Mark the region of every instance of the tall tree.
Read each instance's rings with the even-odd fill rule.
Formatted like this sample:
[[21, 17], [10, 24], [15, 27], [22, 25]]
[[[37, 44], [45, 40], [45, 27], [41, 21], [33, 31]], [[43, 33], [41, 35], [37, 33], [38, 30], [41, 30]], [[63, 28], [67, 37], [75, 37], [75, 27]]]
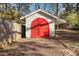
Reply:
[[56, 2], [56, 16], [58, 16], [59, 6], [58, 2], [57, 4]]
[[[4, 3], [6, 4], [2, 4], [2, 11], [0, 12], [1, 16], [0, 20], [1, 18], [0, 25], [1, 23], [0, 28], [4, 30], [2, 31], [0, 31], [0, 36], [2, 38], [1, 43], [3, 41], [5, 45], [7, 43], [8, 44], [12, 42], [13, 42], [14, 38], [13, 37], [13, 29], [12, 31], [13, 25], [13, 21], [16, 20], [14, 21], [18, 20], [19, 14], [16, 10], [11, 8], [10, 4], [6, 3], [8, 4]], [[3, 35], [2, 37], [1, 35], [2, 33]], [[1, 27], [1, 25], [2, 25], [2, 26]], [[8, 35], [7, 36], [7, 34], [8, 34]], [[10, 40], [10, 41], [9, 42], [9, 40]]]
[[41, 4], [39, 3], [35, 3], [35, 5], [34, 5], [36, 10], [40, 9], [41, 7], [40, 8]]
[[28, 3], [15, 3], [14, 9], [15, 8], [21, 15], [22, 16], [23, 16], [29, 13], [30, 13], [30, 4]]
[[79, 14], [79, 3], [77, 3], [76, 5], [76, 9], [78, 16]]
[[78, 6], [78, 4], [76, 9], [76, 4], [74, 3], [66, 3], [65, 5], [64, 3], [65, 10], [60, 16], [60, 18], [62, 18], [66, 20], [67, 20], [67, 24], [69, 24], [69, 27], [72, 28], [79, 28], [78, 25], [79, 25], [78, 21], [79, 23], [78, 16], [78, 8], [77, 10]]

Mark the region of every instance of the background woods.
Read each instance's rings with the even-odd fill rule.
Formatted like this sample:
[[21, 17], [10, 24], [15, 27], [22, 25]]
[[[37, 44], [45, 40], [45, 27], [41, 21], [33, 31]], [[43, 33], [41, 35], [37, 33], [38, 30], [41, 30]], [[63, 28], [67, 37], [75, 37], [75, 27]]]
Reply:
[[60, 4], [56, 3], [42, 3], [44, 4], [36, 3], [12, 3], [14, 4], [10, 3], [0, 3], [0, 40], [1, 44], [6, 45], [7, 44], [11, 44], [9, 43], [14, 42], [12, 41], [16, 39], [14, 38], [13, 34], [14, 36], [13, 32], [14, 34], [13, 28], [14, 30], [14, 24], [13, 26], [14, 22], [22, 24], [26, 23], [25, 22], [24, 20], [20, 20], [20, 17], [28, 14], [34, 11], [39, 9], [43, 9], [44, 11], [48, 11], [47, 12], [52, 14], [53, 15], [57, 16], [62, 19], [67, 21], [68, 27], [69, 28], [79, 30], [79, 3], [64, 3], [66, 4], [62, 3], [64, 4], [58, 3]]

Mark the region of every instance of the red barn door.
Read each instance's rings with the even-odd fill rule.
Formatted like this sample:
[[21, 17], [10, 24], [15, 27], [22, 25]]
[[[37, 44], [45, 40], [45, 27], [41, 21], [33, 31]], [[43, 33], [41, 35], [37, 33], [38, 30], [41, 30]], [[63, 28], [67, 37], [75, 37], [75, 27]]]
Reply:
[[31, 27], [31, 37], [34, 38], [41, 38], [44, 37], [42, 38], [49, 37], [49, 25], [47, 21], [45, 19], [41, 18], [37, 18], [32, 22]]

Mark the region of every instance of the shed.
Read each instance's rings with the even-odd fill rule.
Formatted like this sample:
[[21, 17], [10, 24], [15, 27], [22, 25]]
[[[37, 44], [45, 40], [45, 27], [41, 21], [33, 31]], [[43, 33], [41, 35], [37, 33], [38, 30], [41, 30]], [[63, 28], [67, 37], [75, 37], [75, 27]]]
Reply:
[[66, 23], [67, 22], [63, 20], [58, 18], [58, 17], [55, 16], [50, 14], [51, 13], [48, 13], [40, 9], [38, 10], [37, 10], [27, 15], [20, 18], [20, 19], [24, 19], [25, 17], [26, 22], [25, 20], [25, 25], [26, 29], [25, 32], [25, 36], [29, 38], [41, 38], [54, 37], [55, 33], [55, 25], [58, 24]]

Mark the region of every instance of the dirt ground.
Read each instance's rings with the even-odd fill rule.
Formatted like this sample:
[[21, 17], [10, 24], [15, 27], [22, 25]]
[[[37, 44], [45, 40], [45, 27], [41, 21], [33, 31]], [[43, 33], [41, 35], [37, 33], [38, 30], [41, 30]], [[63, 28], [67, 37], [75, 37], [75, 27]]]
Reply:
[[5, 56], [3, 55], [7, 56], [68, 56], [66, 55], [71, 56], [76, 55], [74, 52], [67, 48], [59, 42], [55, 40], [50, 39], [46, 39], [42, 38], [44, 39], [40, 38], [42, 39], [31, 39], [27, 40], [26, 38], [27, 41], [26, 42], [14, 43], [13, 44], [11, 47], [14, 49], [6, 50], [1, 51], [3, 50], [0, 51], [0, 55], [1, 55]]
[[16, 42], [11, 45], [10, 44], [10, 49], [0, 50], [0, 55], [3, 56], [78, 56], [79, 54], [79, 42], [78, 44], [79, 40], [79, 33], [70, 32], [62, 31], [63, 32], [60, 31], [55, 33], [57, 34], [55, 38], [43, 38], [37, 39], [39, 38], [33, 39], [35, 38], [30, 38], [22, 39], [22, 41], [20, 42]]
[[62, 31], [60, 31], [56, 32], [57, 36], [55, 39], [62, 43], [69, 49], [75, 52], [76, 56], [79, 56], [79, 31], [66, 30]]

